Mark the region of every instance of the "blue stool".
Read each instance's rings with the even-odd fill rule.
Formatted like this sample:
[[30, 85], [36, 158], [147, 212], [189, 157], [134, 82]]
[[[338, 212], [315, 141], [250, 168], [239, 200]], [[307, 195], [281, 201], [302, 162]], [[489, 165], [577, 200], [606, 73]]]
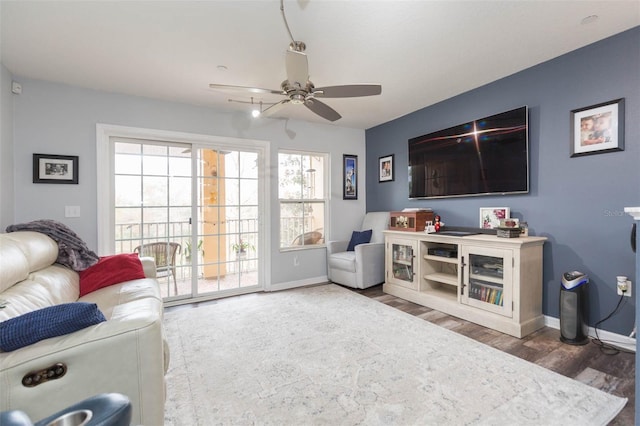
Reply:
[[132, 413], [131, 403], [128, 397], [115, 393], [105, 393], [86, 399], [37, 422], [34, 424], [24, 412], [17, 410], [6, 411], [0, 413], [0, 425], [5, 426], [44, 426], [53, 425], [96, 426], [129, 426], [130, 424]]

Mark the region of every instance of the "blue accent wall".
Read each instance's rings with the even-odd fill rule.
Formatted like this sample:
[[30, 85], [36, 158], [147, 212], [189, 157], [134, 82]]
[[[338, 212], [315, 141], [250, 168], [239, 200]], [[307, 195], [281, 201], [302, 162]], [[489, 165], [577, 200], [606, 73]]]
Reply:
[[[543, 314], [559, 318], [560, 279], [563, 272], [573, 270], [585, 272], [590, 276], [589, 293], [589, 322], [592, 326], [613, 311], [618, 302], [615, 283], [617, 275], [635, 276], [635, 258], [628, 241], [633, 218], [624, 213], [624, 206], [640, 206], [640, 26], [627, 31], [384, 124], [366, 131], [366, 170], [377, 170], [379, 157], [395, 153], [395, 181], [379, 183], [377, 172], [367, 173], [366, 189], [367, 211], [394, 211], [409, 207], [432, 207], [447, 226], [479, 227], [479, 207], [510, 207], [512, 216], [528, 222], [531, 234], [549, 238], [544, 248]], [[408, 139], [515, 108], [525, 105], [529, 107], [530, 189], [529, 194], [421, 200], [408, 200], [407, 145]], [[613, 100], [625, 97], [625, 151], [570, 158], [570, 111]], [[600, 325], [601, 329], [624, 335], [631, 333], [635, 319], [635, 298], [625, 298], [621, 311]], [[633, 282], [633, 291], [640, 291], [639, 283]]]

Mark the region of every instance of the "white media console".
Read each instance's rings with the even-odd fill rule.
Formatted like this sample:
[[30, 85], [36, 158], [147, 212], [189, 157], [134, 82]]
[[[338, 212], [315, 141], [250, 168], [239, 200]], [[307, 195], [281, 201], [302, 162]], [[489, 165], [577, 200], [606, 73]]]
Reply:
[[385, 280], [383, 291], [406, 300], [521, 338], [544, 326], [542, 302], [543, 247], [546, 237], [535, 237], [500, 238], [494, 235], [481, 234], [462, 236], [443, 235], [436, 233], [427, 234], [422, 232], [385, 231]]

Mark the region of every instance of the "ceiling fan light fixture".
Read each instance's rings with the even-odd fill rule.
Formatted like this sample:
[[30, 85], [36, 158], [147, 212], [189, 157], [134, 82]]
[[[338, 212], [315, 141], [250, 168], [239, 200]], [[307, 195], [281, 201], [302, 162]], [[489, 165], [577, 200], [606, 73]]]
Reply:
[[290, 98], [292, 104], [300, 105], [305, 103], [305, 95], [303, 94], [297, 93], [291, 95]]
[[253, 98], [251, 98], [252, 108], [251, 114], [253, 118], [257, 118], [262, 114], [263, 106], [263, 102], [261, 101], [259, 101], [259, 107], [253, 103]]

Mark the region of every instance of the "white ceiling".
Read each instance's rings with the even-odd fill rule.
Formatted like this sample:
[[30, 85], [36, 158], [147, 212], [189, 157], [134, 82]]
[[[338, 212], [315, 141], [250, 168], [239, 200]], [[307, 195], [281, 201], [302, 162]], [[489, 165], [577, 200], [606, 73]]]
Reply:
[[[366, 129], [509, 75], [640, 24], [640, 1], [521, 1], [368, 1], [286, 0], [285, 11], [293, 37], [306, 43], [311, 79], [317, 87], [359, 83], [381, 83], [382, 95], [373, 97], [323, 100], [344, 116], [334, 125]], [[249, 105], [227, 101], [231, 99], [251, 101], [251, 94], [214, 91], [207, 87], [211, 83], [278, 89], [285, 78], [284, 55], [290, 40], [282, 19], [279, 0], [237, 1], [11, 1], [1, 0], [1, 55], [3, 64], [18, 78], [22, 76], [101, 90], [207, 106], [220, 110], [251, 110]], [[328, 123], [302, 106], [289, 104], [282, 114], [295, 119]], [[273, 94], [253, 99], [273, 102], [283, 99]], [[583, 17], [598, 15], [596, 22], [582, 24]]]

